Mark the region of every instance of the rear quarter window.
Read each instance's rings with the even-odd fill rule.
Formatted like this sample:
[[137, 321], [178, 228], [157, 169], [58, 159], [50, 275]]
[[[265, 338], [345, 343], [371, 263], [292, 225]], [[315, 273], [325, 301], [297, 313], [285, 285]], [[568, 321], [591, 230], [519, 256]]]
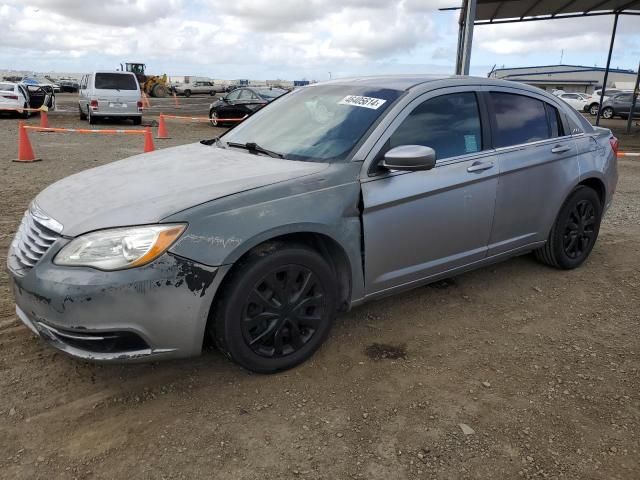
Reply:
[[494, 142], [496, 147], [503, 147], [533, 142], [550, 138], [551, 130], [544, 104], [541, 100], [518, 94], [495, 92], [491, 92], [490, 97], [495, 117]]
[[4, 83], [0, 83], [0, 91], [8, 91], [13, 92], [14, 90], [14, 85], [12, 84]]
[[97, 73], [95, 76], [95, 89], [116, 90], [137, 90], [138, 86], [135, 76], [126, 74], [112, 73]]

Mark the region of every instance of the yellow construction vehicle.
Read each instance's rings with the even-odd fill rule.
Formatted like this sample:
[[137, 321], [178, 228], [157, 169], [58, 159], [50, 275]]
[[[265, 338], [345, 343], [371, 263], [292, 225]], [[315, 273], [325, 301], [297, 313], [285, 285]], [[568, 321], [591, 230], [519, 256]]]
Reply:
[[[159, 76], [146, 76], [145, 71], [146, 65], [141, 63], [125, 63], [126, 71], [135, 74], [142, 89], [148, 96], [159, 97], [166, 97], [169, 91], [168, 79], [166, 74]], [[120, 65], [122, 70], [125, 71], [121, 63]]]

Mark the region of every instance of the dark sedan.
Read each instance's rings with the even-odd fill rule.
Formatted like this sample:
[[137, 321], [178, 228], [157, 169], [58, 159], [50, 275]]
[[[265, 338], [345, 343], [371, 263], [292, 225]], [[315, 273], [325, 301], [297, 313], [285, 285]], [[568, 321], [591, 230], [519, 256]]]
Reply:
[[[633, 93], [630, 92], [626, 93], [620, 93], [613, 95], [603, 102], [603, 106], [601, 114], [603, 118], [608, 119], [617, 116], [627, 119], [631, 110]], [[640, 99], [637, 99], [634, 110], [633, 117], [640, 117]]]
[[[275, 99], [288, 92], [284, 89], [267, 87], [241, 87], [234, 90], [213, 102], [210, 107], [209, 116], [212, 126], [233, 125], [239, 123], [235, 119], [243, 118], [250, 115]], [[233, 119], [231, 122], [226, 119]]]

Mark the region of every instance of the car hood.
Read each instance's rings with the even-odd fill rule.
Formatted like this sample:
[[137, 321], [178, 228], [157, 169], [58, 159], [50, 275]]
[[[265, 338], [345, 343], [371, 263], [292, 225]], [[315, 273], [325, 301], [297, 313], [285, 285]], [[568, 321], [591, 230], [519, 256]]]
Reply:
[[316, 173], [326, 168], [329, 164], [283, 160], [195, 143], [173, 148], [169, 148], [132, 157], [70, 176], [49, 186], [36, 197], [35, 202], [43, 212], [63, 225], [62, 235], [73, 236], [93, 230], [121, 226], [156, 223], [169, 216], [199, 204], [241, 192]]

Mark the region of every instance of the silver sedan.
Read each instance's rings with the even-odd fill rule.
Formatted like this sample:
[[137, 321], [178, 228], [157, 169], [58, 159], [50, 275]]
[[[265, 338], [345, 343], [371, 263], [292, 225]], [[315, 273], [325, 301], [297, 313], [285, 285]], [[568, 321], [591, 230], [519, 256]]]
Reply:
[[18, 314], [26, 325], [55, 348], [84, 359], [108, 361], [172, 358], [198, 355], [207, 341], [216, 344], [230, 359], [255, 372], [273, 372], [290, 368], [310, 357], [326, 338], [336, 314], [362, 303], [530, 252], [545, 264], [562, 269], [578, 268], [588, 257], [596, 242], [602, 216], [611, 203], [617, 183], [616, 140], [608, 129], [595, 128], [560, 99], [520, 83], [468, 77], [394, 76], [337, 80], [305, 87], [280, 97], [219, 138], [140, 155], [80, 173], [53, 184], [38, 195], [26, 213], [7, 257]]

